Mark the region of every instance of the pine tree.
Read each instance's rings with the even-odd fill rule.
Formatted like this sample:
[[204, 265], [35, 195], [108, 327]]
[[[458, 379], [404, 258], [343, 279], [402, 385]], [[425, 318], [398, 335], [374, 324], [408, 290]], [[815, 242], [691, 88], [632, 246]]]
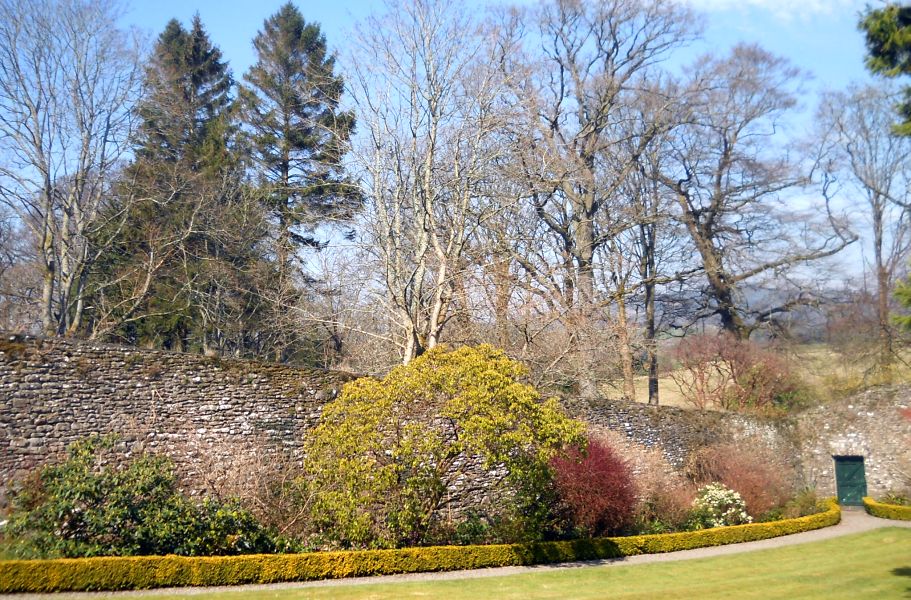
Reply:
[[[233, 81], [219, 49], [212, 44], [197, 14], [189, 31], [173, 19], [160, 35], [146, 73], [147, 95], [137, 111], [142, 121], [133, 161], [121, 186], [131, 216], [121, 238], [120, 259], [105, 267], [99, 287], [108, 294], [98, 302], [113, 308], [109, 320], [119, 323], [113, 335], [131, 343], [176, 349], [243, 353], [248, 325], [255, 328], [257, 306], [256, 287], [269, 272], [260, 240], [265, 237], [264, 219], [243, 181], [245, 151], [236, 142], [231, 91]], [[104, 286], [111, 281], [121, 281], [120, 287]]]
[[[868, 70], [889, 77], [911, 75], [911, 7], [893, 3], [877, 9], [869, 8], [862, 18], [859, 25], [866, 35], [867, 54], [866, 63]], [[894, 130], [897, 135], [911, 135], [911, 86], [904, 89], [904, 101], [897, 108], [903, 122], [895, 126]]]
[[240, 94], [244, 109], [244, 119], [251, 131], [254, 161], [264, 189], [265, 203], [278, 229], [276, 254], [283, 269], [297, 248], [320, 246], [312, 230], [323, 219], [347, 218], [361, 203], [355, 187], [346, 177], [340, 162], [354, 127], [354, 113], [338, 110], [344, 87], [343, 79], [335, 73], [335, 58], [328, 53], [325, 38], [317, 24], [306, 22], [297, 8], [289, 2], [265, 22], [254, 41], [258, 59], [245, 75]]
[[149, 93], [138, 112], [143, 121], [137, 155], [141, 159], [179, 162], [184, 161], [195, 170], [205, 165], [204, 149], [213, 147], [213, 134], [219, 133], [231, 103], [230, 92], [233, 82], [220, 50], [211, 43], [197, 13], [193, 20], [191, 29], [187, 32], [177, 20], [171, 20], [159, 37], [146, 73], [146, 83]]

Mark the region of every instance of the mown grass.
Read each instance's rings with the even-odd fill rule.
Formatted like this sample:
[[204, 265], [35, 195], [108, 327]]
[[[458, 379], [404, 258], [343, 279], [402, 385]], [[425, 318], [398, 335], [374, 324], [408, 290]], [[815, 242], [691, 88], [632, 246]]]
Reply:
[[810, 599], [865, 598], [911, 598], [911, 529], [890, 528], [819, 542], [713, 558], [629, 566], [597, 566], [543, 571], [517, 575], [442, 581], [400, 582], [275, 590], [247, 590], [185, 595], [145, 595], [141, 598], [194, 599], [223, 598], [227, 600], [296, 599], [356, 599], [439, 598], [444, 599], [495, 598], [499, 600], [575, 599], [728, 598], [806, 598]]

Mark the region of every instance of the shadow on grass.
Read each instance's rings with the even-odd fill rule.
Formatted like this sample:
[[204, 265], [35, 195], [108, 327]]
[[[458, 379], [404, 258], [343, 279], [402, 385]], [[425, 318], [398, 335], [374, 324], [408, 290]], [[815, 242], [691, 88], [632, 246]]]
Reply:
[[521, 564], [533, 568], [548, 568], [555, 564], [560, 564], [566, 567], [582, 567], [591, 566], [594, 561], [609, 562], [622, 562], [625, 558], [617, 543], [605, 538], [549, 542], [529, 544], [519, 550], [518, 554]]
[[[892, 570], [891, 573], [896, 576], [903, 577], [907, 577], [911, 578], [911, 567], [899, 567]], [[907, 592], [909, 592], [909, 596], [911, 596], [911, 586], [907, 587]]]

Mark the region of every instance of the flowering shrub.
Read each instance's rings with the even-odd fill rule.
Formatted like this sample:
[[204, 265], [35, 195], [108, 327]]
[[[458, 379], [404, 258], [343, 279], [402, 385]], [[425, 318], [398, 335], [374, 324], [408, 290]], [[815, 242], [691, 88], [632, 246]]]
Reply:
[[711, 483], [700, 488], [693, 503], [694, 512], [693, 519], [694, 528], [709, 528], [749, 523], [753, 520], [746, 512], [744, 503], [740, 494], [719, 483]]
[[796, 475], [792, 466], [783, 461], [779, 455], [759, 443], [748, 444], [747, 447], [731, 443], [724, 443], [701, 447], [691, 454], [685, 466], [685, 472], [688, 478], [699, 487], [709, 483], [719, 483], [739, 493], [744, 502], [748, 514], [755, 518], [782, 506], [792, 494]]

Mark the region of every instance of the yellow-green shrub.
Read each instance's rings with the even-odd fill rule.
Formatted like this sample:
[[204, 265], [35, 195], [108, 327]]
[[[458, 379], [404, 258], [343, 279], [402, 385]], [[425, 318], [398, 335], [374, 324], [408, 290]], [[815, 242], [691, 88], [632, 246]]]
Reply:
[[875, 517], [887, 519], [911, 521], [911, 506], [905, 506], [890, 504], [880, 503], [869, 497], [864, 497], [863, 501], [866, 511], [871, 515]]
[[323, 579], [428, 571], [442, 571], [600, 559], [651, 553], [667, 552], [765, 539], [834, 525], [840, 521], [840, 509], [832, 499], [826, 512], [782, 521], [716, 528], [691, 532], [523, 544], [479, 546], [446, 546], [384, 550], [275, 555], [253, 555], [222, 557], [114, 557], [75, 559], [0, 561], [0, 592], [42, 592], [138, 589], [157, 587], [230, 585]]
[[389, 548], [426, 544], [434, 515], [446, 509], [449, 488], [459, 471], [454, 465], [463, 457], [480, 456], [484, 469], [502, 465], [508, 473], [506, 482], [514, 492], [509, 505], [517, 507], [516, 515], [527, 519], [526, 531], [541, 531], [533, 511], [548, 505], [539, 499], [548, 473], [547, 461], [563, 447], [583, 444], [584, 425], [565, 416], [555, 399], [544, 400], [533, 387], [522, 382], [527, 369], [490, 345], [449, 350], [438, 346], [407, 364], [394, 368], [384, 379], [362, 378], [345, 385], [339, 398], [324, 406], [319, 423], [307, 439], [305, 469], [312, 499], [310, 521], [323, 539], [343, 548], [356, 547]]

